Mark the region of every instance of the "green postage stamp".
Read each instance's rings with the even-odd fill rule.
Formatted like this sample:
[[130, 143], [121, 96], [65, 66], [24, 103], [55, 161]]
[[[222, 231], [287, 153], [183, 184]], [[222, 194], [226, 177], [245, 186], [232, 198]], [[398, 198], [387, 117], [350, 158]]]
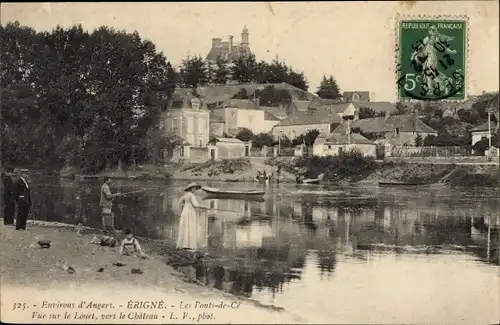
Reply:
[[403, 100], [441, 100], [462, 101], [466, 99], [466, 87], [468, 36], [467, 32], [468, 26], [468, 20], [464, 17], [444, 18], [440, 17], [404, 18], [398, 19], [397, 26], [397, 79], [398, 99]]

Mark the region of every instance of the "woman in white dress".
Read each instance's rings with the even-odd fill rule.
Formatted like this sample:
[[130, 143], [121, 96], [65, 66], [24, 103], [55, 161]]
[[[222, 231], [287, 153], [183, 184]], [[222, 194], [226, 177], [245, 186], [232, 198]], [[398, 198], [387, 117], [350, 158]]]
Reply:
[[179, 201], [179, 207], [181, 212], [178, 237], [176, 247], [179, 249], [185, 249], [196, 250], [200, 248], [202, 238], [199, 238], [199, 229], [202, 224], [201, 220], [198, 220], [199, 218], [197, 209], [205, 209], [205, 207], [201, 206], [193, 193], [202, 187], [196, 183], [191, 183], [184, 189], [185, 193]]

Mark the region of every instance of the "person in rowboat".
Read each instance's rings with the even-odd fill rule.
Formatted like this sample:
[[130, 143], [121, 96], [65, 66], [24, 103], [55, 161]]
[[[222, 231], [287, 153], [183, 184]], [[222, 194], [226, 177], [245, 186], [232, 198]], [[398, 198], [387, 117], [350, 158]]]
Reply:
[[179, 209], [181, 212], [178, 237], [176, 247], [178, 249], [187, 249], [196, 251], [198, 249], [202, 246], [198, 237], [199, 227], [202, 223], [200, 219], [199, 211], [196, 209], [207, 209], [207, 207], [200, 205], [194, 194], [194, 192], [202, 187], [198, 184], [194, 182], [189, 184], [184, 190], [185, 193], [179, 201]]

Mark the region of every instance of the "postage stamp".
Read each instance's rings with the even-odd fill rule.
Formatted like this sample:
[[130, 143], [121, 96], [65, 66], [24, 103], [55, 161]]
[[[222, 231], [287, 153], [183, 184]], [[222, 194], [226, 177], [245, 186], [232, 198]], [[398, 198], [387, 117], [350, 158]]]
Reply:
[[436, 17], [403, 18], [398, 20], [397, 27], [397, 60], [396, 65], [398, 96], [399, 100], [436, 100], [461, 101], [466, 99], [467, 47], [467, 35], [468, 21], [466, 17], [460, 17], [444, 18], [440, 16]]

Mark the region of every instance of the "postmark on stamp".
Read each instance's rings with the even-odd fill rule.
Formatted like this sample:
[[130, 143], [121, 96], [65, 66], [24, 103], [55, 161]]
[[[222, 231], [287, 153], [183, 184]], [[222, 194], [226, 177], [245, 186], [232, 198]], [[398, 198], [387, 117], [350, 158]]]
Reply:
[[433, 18], [426, 17], [414, 19], [400, 19], [397, 24], [398, 32], [397, 60], [396, 65], [398, 96], [399, 100], [450, 100], [461, 101], [466, 99], [467, 35], [468, 21], [464, 18], [454, 18], [448, 19], [440, 17]]

